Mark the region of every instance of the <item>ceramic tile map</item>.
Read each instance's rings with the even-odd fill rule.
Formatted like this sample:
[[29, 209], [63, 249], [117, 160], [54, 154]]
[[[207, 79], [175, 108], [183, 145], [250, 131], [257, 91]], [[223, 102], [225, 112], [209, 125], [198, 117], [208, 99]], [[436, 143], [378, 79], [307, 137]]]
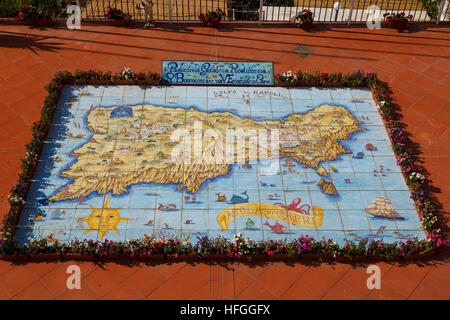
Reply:
[[[174, 237], [194, 240], [201, 236], [223, 236], [229, 238], [239, 232], [253, 240], [290, 239], [307, 234], [317, 239], [332, 238], [343, 244], [346, 239], [356, 241], [367, 237], [392, 242], [415, 236], [424, 238], [424, 232], [392, 150], [386, 131], [369, 90], [358, 88], [317, 88], [169, 86], [69, 86], [65, 85], [18, 224], [16, 236], [22, 244], [34, 237], [67, 242], [74, 239], [123, 240], [138, 238], [150, 233], [158, 238]], [[175, 161], [173, 150], [185, 140], [174, 140], [174, 133], [194, 134], [192, 140], [201, 140], [199, 158], [202, 162], [213, 148], [215, 155], [220, 153], [218, 141], [230, 129], [248, 132], [270, 132], [270, 138], [259, 140], [259, 150], [271, 150], [241, 159], [234, 157], [221, 163], [204, 162], [189, 165]], [[238, 141], [231, 151], [250, 151], [252, 143], [239, 146]], [[276, 142], [278, 153], [273, 153], [268, 142]], [[204, 139], [208, 130], [217, 134], [215, 138]]]

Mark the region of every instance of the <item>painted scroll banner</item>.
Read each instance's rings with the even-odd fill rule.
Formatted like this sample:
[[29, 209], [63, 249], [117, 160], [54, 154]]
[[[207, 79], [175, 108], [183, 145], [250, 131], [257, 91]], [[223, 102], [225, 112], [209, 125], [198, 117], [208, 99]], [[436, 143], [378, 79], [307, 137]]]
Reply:
[[319, 227], [322, 225], [323, 213], [323, 209], [317, 206], [312, 206], [313, 215], [304, 214], [299, 212], [285, 209], [275, 205], [260, 203], [240, 203], [228, 207], [220, 212], [217, 216], [217, 221], [221, 228], [222, 232], [228, 231], [228, 225], [234, 220], [243, 216], [256, 215], [283, 221], [287, 223], [297, 225], [309, 227]]
[[272, 62], [217, 62], [195, 61], [162, 61], [162, 79], [166, 84], [215, 85], [273, 85], [274, 81], [273, 72], [273, 66]]

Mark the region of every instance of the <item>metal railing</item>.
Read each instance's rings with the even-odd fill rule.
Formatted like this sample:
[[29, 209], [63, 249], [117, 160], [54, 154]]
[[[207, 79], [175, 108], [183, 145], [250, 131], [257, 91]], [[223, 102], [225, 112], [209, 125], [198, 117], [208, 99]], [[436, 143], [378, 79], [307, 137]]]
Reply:
[[[314, 13], [314, 22], [364, 22], [368, 20], [370, 13], [369, 6], [376, 5], [380, 10], [380, 15], [389, 12], [404, 12], [413, 16], [413, 21], [449, 21], [450, 15], [449, 0], [442, 0], [435, 3], [429, 0], [340, 0], [338, 10], [336, 4], [337, 0], [153, 0], [153, 14], [156, 21], [199, 21], [198, 17], [201, 13], [205, 13], [221, 8], [227, 15], [226, 20], [233, 21], [287, 22], [304, 9], [309, 9]], [[140, 0], [79, 0], [83, 20], [106, 20], [105, 12], [108, 7], [116, 8], [130, 14], [134, 20], [144, 21], [144, 11], [138, 5]], [[75, 4], [75, 0], [71, 1], [57, 0], [0, 0], [0, 18], [14, 18], [22, 4], [28, 4], [36, 1], [43, 5], [54, 6], [56, 2], [58, 7], [57, 14], [64, 13], [65, 8], [71, 4]]]

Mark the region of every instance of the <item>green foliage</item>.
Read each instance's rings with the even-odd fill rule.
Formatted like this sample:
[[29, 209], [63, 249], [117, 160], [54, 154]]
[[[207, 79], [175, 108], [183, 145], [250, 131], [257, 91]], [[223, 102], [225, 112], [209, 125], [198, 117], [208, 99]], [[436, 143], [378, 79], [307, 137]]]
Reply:
[[0, 0], [0, 16], [3, 17], [10, 17], [10, 18], [18, 16], [22, 9], [24, 5], [29, 7], [33, 9], [33, 17], [45, 16], [49, 10], [57, 16], [62, 13], [63, 9], [65, 9], [67, 5], [68, 1], [56, 0]]
[[436, 20], [438, 15], [441, 2], [441, 0], [419, 0], [419, 1], [427, 12], [427, 14], [431, 19]]

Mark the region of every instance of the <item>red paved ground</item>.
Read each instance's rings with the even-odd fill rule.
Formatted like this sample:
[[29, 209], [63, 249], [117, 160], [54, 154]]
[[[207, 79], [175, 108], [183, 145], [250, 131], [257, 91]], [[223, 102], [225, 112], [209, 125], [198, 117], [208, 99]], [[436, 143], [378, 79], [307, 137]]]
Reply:
[[[78, 32], [64, 29], [34, 29], [23, 26], [0, 24], [0, 213], [8, 211], [7, 192], [14, 183], [25, 151], [24, 144], [30, 140], [30, 124], [39, 118], [40, 107], [46, 94], [43, 88], [56, 70], [94, 68], [116, 71], [129, 67], [141, 71], [159, 71], [163, 59], [184, 60], [223, 60], [274, 61], [276, 73], [292, 69], [350, 72], [359, 69], [377, 72], [381, 78], [392, 86], [394, 99], [401, 105], [404, 118], [414, 141], [420, 144], [424, 165], [435, 188], [435, 195], [443, 206], [442, 213], [447, 212], [450, 206], [450, 147], [450, 26], [428, 26], [410, 33], [400, 33], [392, 29], [371, 30], [360, 27], [336, 27], [310, 33], [298, 29], [273, 25], [260, 27], [254, 25], [226, 26], [219, 30], [195, 26], [163, 26], [153, 30], [133, 29], [105, 26], [84, 26]], [[17, 265], [4, 261], [0, 261], [0, 298], [9, 299], [143, 299], [223, 299], [416, 299], [450, 299], [450, 270], [447, 253], [439, 259], [422, 264], [379, 263], [382, 273], [382, 290], [369, 291], [366, 287], [366, 266], [343, 264], [270, 263], [266, 265], [189, 263], [124, 265], [113, 263], [95, 264], [91, 262], [77, 263], [82, 269], [82, 290], [66, 290], [66, 266], [72, 263], [29, 263]], [[314, 54], [304, 59], [289, 52], [299, 43], [313, 48]]]

